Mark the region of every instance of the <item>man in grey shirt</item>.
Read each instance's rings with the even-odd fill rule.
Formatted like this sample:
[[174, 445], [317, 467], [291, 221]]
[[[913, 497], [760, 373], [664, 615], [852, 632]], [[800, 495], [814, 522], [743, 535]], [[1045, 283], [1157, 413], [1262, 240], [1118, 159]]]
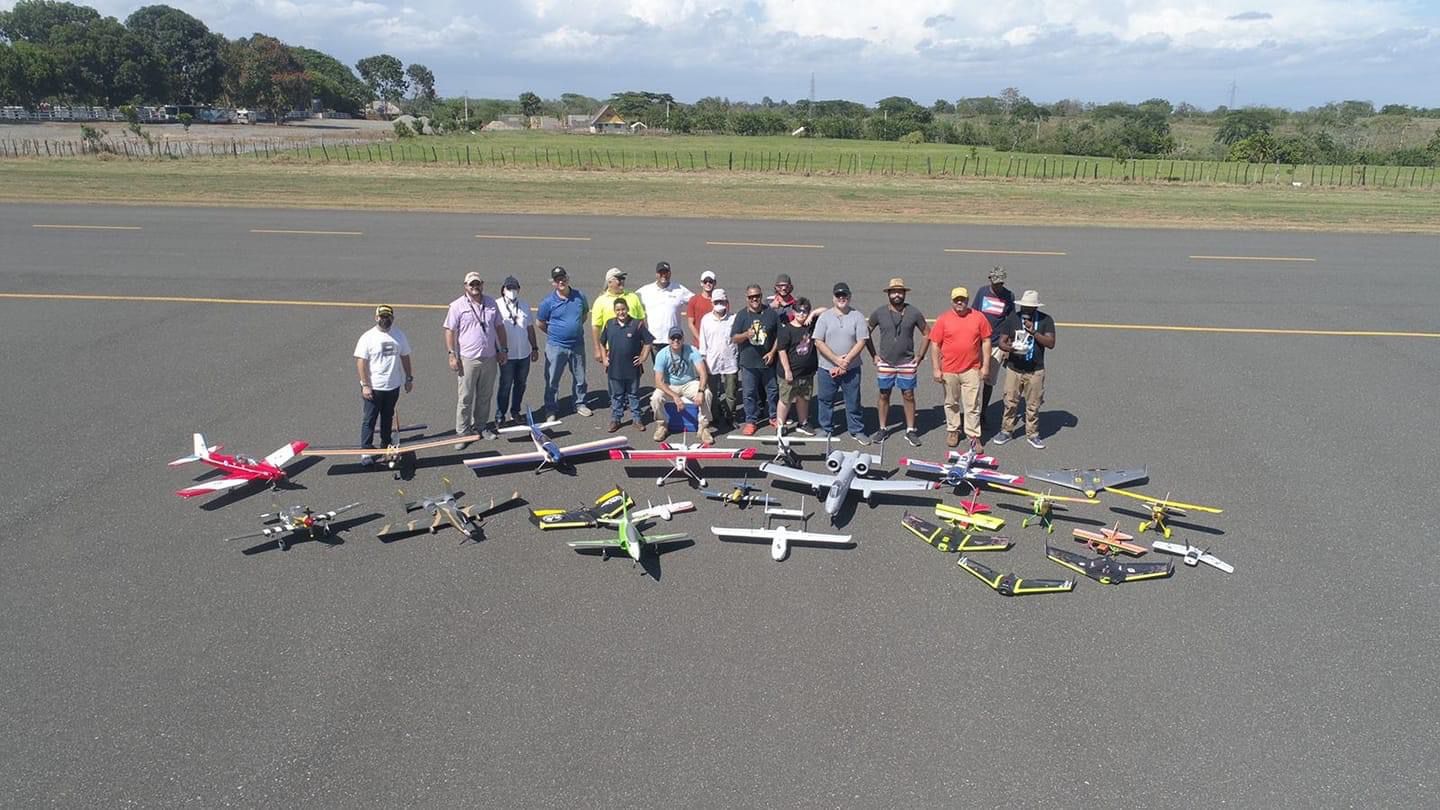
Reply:
[[860, 445], [869, 445], [872, 441], [865, 431], [860, 399], [861, 365], [860, 354], [868, 346], [868, 328], [865, 316], [850, 308], [851, 289], [844, 281], [833, 287], [834, 307], [823, 312], [816, 320], [812, 337], [818, 354], [819, 371], [816, 375], [817, 389], [817, 415], [820, 428], [827, 435], [834, 433], [833, 406], [837, 391], [843, 394], [849, 431]]

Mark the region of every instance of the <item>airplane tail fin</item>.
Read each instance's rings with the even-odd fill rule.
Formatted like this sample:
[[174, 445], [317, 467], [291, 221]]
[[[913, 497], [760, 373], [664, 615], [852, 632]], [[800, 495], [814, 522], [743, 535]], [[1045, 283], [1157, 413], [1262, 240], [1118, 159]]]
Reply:
[[218, 445], [214, 447], [208, 447], [204, 435], [198, 432], [193, 434], [192, 454], [178, 458], [168, 463], [172, 467], [201, 460], [209, 457], [210, 453], [219, 449]]

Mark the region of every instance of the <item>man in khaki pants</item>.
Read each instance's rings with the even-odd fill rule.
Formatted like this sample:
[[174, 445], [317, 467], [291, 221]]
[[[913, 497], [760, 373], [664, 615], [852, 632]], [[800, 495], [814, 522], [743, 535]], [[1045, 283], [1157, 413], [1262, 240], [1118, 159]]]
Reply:
[[1055, 347], [1055, 325], [1052, 317], [1038, 310], [1041, 305], [1037, 290], [1026, 290], [1017, 303], [1018, 311], [1002, 322], [999, 333], [1000, 348], [1005, 352], [1007, 373], [1004, 389], [1004, 413], [1001, 432], [994, 436], [995, 444], [1003, 444], [1011, 440], [1019, 426], [1018, 410], [1021, 398], [1025, 400], [1026, 441], [1036, 449], [1044, 449], [1045, 445], [1039, 434], [1039, 411], [1044, 399], [1045, 375], [1045, 352]]
[[951, 292], [952, 309], [938, 317], [929, 337], [934, 349], [931, 355], [934, 380], [944, 387], [944, 410], [947, 426], [947, 447], [958, 447], [962, 427], [973, 451], [981, 447], [981, 434], [979, 422], [982, 380], [988, 375], [991, 356], [989, 345], [991, 330], [988, 319], [968, 306], [969, 295], [967, 287], [954, 287]]

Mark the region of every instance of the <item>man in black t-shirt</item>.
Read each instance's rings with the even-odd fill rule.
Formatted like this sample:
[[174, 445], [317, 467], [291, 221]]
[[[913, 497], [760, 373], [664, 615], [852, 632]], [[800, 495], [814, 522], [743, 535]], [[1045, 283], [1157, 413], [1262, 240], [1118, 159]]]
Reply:
[[[775, 358], [775, 344], [779, 323], [776, 311], [765, 305], [762, 288], [752, 283], [746, 290], [746, 308], [736, 314], [732, 328], [732, 340], [738, 346], [737, 359], [741, 380], [746, 423], [742, 431], [743, 435], [754, 435], [757, 431], [757, 424], [767, 419], [773, 428], [778, 396], [774, 366]], [[765, 400], [759, 399], [763, 388]]]
[[[905, 300], [910, 289], [901, 278], [892, 278], [885, 289], [888, 303], [872, 312], [867, 322], [871, 337], [871, 353], [876, 365], [877, 382], [879, 387], [878, 408], [880, 425], [878, 435], [882, 438], [887, 436], [891, 389], [899, 388], [902, 398], [902, 410], [906, 427], [905, 438], [911, 446], [919, 447], [921, 443], [916, 427], [916, 413], [915, 394], [918, 366], [926, 357], [929, 347], [928, 335], [929, 323], [918, 308]], [[914, 336], [917, 331], [920, 336], [920, 346], [917, 353]]]
[[1055, 325], [1052, 318], [1038, 309], [1041, 305], [1037, 291], [1027, 289], [1017, 303], [1018, 310], [1002, 322], [999, 329], [999, 347], [1005, 353], [1007, 372], [1004, 389], [1004, 413], [1000, 432], [993, 437], [994, 444], [1003, 444], [1010, 441], [1019, 426], [1018, 410], [1021, 398], [1025, 400], [1026, 441], [1035, 449], [1044, 449], [1045, 445], [1039, 434], [1039, 409], [1044, 399], [1045, 367], [1045, 352], [1055, 347]]
[[813, 396], [814, 376], [818, 368], [818, 359], [810, 330], [805, 324], [811, 310], [809, 298], [799, 297], [790, 306], [790, 321], [780, 326], [776, 346], [780, 367], [777, 372], [779, 393], [776, 421], [784, 426], [791, 405], [795, 405], [797, 416], [796, 433], [806, 436], [815, 435], [809, 429], [809, 402]]
[[985, 413], [991, 400], [994, 387], [1005, 358], [999, 347], [1000, 324], [1015, 313], [1014, 293], [1006, 287], [1007, 272], [1003, 266], [994, 266], [988, 275], [989, 283], [978, 288], [971, 302], [971, 307], [986, 317], [991, 327], [991, 340], [992, 362], [989, 367], [990, 373], [983, 381], [981, 408], [981, 430], [985, 428]]

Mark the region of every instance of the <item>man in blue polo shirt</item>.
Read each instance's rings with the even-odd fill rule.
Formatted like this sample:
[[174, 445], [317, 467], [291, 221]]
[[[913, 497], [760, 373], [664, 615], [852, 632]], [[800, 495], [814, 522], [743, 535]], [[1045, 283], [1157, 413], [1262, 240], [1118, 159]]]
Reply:
[[575, 412], [587, 418], [593, 413], [586, 403], [587, 389], [584, 330], [590, 305], [581, 291], [570, 286], [567, 271], [558, 265], [551, 270], [553, 291], [540, 303], [537, 314], [537, 325], [546, 335], [544, 381], [544, 408], [541, 419], [558, 416], [557, 392], [563, 372], [568, 368], [572, 376], [572, 387]]

